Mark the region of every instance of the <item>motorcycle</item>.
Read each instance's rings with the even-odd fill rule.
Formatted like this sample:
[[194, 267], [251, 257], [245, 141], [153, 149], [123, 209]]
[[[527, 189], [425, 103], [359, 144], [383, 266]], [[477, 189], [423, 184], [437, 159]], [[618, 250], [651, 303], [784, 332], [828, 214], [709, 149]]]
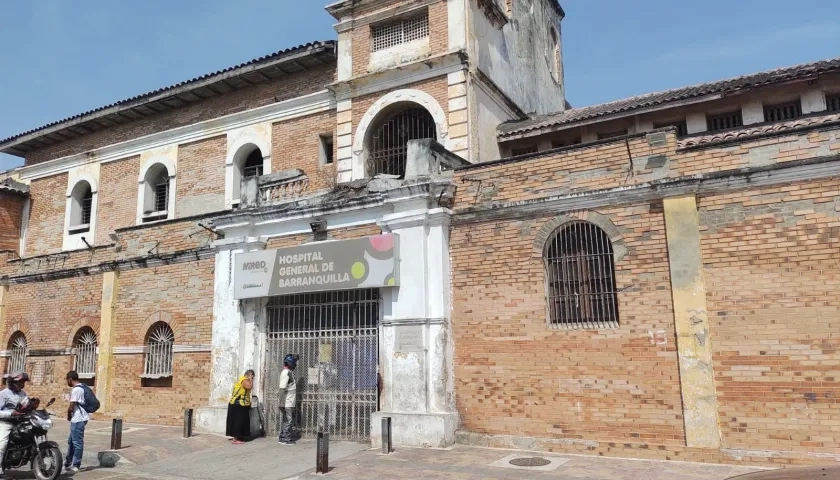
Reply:
[[10, 433], [8, 446], [2, 460], [2, 465], [4, 470], [20, 468], [28, 464], [38, 480], [55, 480], [61, 473], [63, 465], [62, 456], [59, 446], [56, 442], [47, 440], [47, 431], [53, 427], [50, 413], [45, 410], [55, 402], [55, 398], [51, 399], [43, 409], [38, 409], [40, 402], [37, 398], [31, 398], [26, 406], [18, 409], [19, 415], [12, 417], [13, 426]]

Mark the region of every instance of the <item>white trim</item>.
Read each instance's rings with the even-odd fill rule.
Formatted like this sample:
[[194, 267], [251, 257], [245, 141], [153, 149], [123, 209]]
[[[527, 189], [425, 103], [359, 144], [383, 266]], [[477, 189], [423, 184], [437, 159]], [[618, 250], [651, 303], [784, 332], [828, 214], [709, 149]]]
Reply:
[[56, 159], [43, 163], [25, 167], [18, 170], [21, 179], [29, 180], [47, 177], [65, 172], [70, 169], [85, 164], [97, 162], [106, 163], [123, 159], [158, 147], [188, 143], [225, 134], [229, 130], [266, 122], [276, 122], [327, 111], [335, 108], [334, 96], [328, 89], [319, 92], [279, 102], [269, 105], [173, 129], [136, 138], [90, 151]]
[[[88, 248], [82, 240], [83, 237], [91, 246], [95, 245], [95, 236], [97, 221], [98, 195], [99, 165], [93, 165], [74, 168], [68, 172], [68, 182], [66, 191], [65, 210], [63, 229], [62, 250], [65, 251]], [[91, 205], [91, 215], [87, 231], [79, 231], [81, 225], [72, 225], [73, 201], [73, 192], [82, 181], [87, 182], [91, 189], [92, 196]]]
[[26, 243], [29, 224], [29, 219], [31, 211], [31, 199], [28, 195], [24, 201], [22, 212], [20, 231], [19, 256], [23, 258], [26, 254]]
[[177, 193], [177, 165], [178, 145], [168, 146], [145, 152], [141, 156], [141, 162], [140, 173], [138, 177], [138, 187], [136, 213], [136, 225], [152, 223], [151, 221], [144, 222], [144, 218], [150, 215], [144, 214], [144, 209], [146, 202], [146, 177], [153, 166], [160, 165], [166, 168], [169, 181], [168, 201], [166, 210], [168, 214], [166, 218], [161, 220], [170, 220], [176, 218], [176, 214], [175, 205]]
[[141, 184], [145, 182], [145, 178], [150, 168], [157, 164], [163, 165], [166, 169], [169, 177], [175, 177], [177, 173], [176, 166], [176, 161], [171, 157], [163, 155], [146, 158], [141, 166], [138, 181]]
[[426, 109], [431, 115], [436, 125], [437, 140], [447, 148], [451, 150], [450, 140], [448, 136], [448, 124], [446, 114], [438, 102], [427, 92], [414, 89], [402, 89], [388, 93], [380, 98], [366, 111], [359, 124], [354, 135], [352, 157], [352, 180], [365, 179], [365, 173], [366, 154], [365, 143], [368, 130], [383, 110], [394, 104], [404, 102], [414, 103]]
[[90, 186], [93, 194], [97, 193], [98, 189], [98, 180], [95, 176], [88, 172], [80, 172], [75, 175], [75, 179], [72, 181], [68, 181], [68, 186], [66, 192], [66, 196], [70, 197], [77, 184], [82, 181], [86, 181]]
[[401, 4], [385, 9], [375, 11], [371, 13], [347, 18], [334, 25], [334, 27], [337, 33], [342, 33], [350, 30], [386, 20], [405, 15], [430, 6], [440, 2], [440, 0], [415, 0], [414, 2]]
[[401, 65], [397, 68], [377, 72], [362, 76], [346, 82], [337, 82], [333, 84], [340, 99], [348, 99], [394, 89], [407, 85], [443, 76], [459, 71], [467, 70], [458, 54], [448, 53]]
[[237, 158], [245, 147], [251, 145], [259, 149], [263, 156], [263, 175], [271, 173], [271, 149], [272, 123], [265, 123], [248, 126], [229, 131], [227, 135], [227, 147], [225, 165], [225, 209], [230, 209], [239, 202], [237, 182], [241, 182], [242, 168], [246, 158]]

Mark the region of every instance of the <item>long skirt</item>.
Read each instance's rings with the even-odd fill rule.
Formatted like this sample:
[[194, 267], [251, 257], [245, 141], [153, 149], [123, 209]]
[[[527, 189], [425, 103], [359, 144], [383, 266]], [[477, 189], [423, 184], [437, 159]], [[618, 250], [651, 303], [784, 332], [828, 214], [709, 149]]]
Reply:
[[241, 439], [247, 438], [251, 436], [250, 427], [250, 407], [247, 407], [236, 404], [229, 404], [228, 408], [226, 426], [226, 436]]

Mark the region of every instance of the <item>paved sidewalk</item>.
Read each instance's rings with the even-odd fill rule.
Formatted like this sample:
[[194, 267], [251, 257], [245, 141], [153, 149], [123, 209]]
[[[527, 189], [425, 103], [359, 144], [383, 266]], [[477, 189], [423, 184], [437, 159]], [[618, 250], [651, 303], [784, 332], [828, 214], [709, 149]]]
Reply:
[[[654, 461], [566, 455], [458, 446], [447, 449], [399, 449], [391, 455], [383, 455], [363, 444], [333, 441], [330, 446], [331, 472], [326, 476], [314, 474], [315, 441], [306, 439], [293, 446], [279, 446], [273, 438], [258, 439], [243, 445], [231, 445], [224, 437], [202, 434], [184, 440], [181, 428], [125, 424], [123, 434], [123, 449], [119, 453], [125, 460], [113, 468], [98, 468], [97, 454], [110, 447], [110, 422], [90, 422], [86, 434], [85, 470], [72, 477], [78, 480], [182, 480], [186, 479], [225, 480], [236, 478], [284, 480], [289, 479], [304, 480], [328, 478], [349, 480], [374, 479], [432, 479], [465, 480], [491, 479], [624, 480], [723, 480], [733, 476], [758, 471], [758, 468], [681, 462]], [[510, 464], [510, 459], [523, 458], [542, 458], [551, 463], [545, 466], [517, 468]], [[66, 451], [67, 422], [57, 421], [50, 435]], [[30, 471], [13, 471], [12, 478], [33, 478]]]

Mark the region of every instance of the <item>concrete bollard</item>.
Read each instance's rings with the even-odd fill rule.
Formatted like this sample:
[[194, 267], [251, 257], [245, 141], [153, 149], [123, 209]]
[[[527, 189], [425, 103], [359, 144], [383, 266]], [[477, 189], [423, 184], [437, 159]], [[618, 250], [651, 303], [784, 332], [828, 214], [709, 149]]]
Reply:
[[111, 448], [111, 450], [120, 450], [122, 442], [122, 434], [123, 420], [120, 418], [116, 418], [112, 420]]
[[393, 452], [392, 443], [391, 421], [391, 417], [382, 417], [381, 422], [382, 449], [382, 454], [389, 454]]
[[320, 473], [324, 474], [329, 473], [329, 434], [325, 432], [319, 431], [317, 434], [316, 466], [316, 473]]
[[184, 409], [184, 427], [183, 434], [184, 438], [189, 438], [192, 436], [193, 424], [193, 409]]

